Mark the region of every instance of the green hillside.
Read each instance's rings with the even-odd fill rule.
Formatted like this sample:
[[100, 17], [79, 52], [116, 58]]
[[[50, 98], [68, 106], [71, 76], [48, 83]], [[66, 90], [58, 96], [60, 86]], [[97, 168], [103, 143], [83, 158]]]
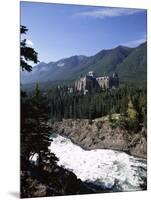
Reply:
[[34, 67], [32, 73], [21, 73], [21, 82], [24, 84], [42, 83], [47, 82], [46, 86], [52, 83], [52, 82], [73, 81], [79, 78], [81, 74], [85, 75], [91, 70], [95, 71], [96, 75], [99, 76], [110, 75], [115, 71], [119, 74], [120, 82], [132, 82], [137, 84], [141, 84], [147, 81], [147, 43], [144, 43], [135, 48], [131, 48], [122, 46], [107, 50], [103, 50], [93, 56], [88, 57], [84, 56], [73, 56], [68, 58], [62, 59], [56, 62], [51, 62], [47, 64], [46, 63], [42, 63]]
[[120, 79], [124, 82], [146, 82], [147, 78], [147, 43], [144, 43], [137, 48], [133, 50], [133, 51], [123, 62], [118, 65], [117, 64], [116, 71], [118, 72]]
[[119, 63], [123, 62], [126, 57], [131, 53], [133, 49], [125, 47], [120, 46], [116, 48], [111, 50], [104, 50], [94, 56], [90, 57], [86, 63], [75, 73], [73, 74], [72, 79], [79, 78], [77, 77], [81, 74], [85, 74], [89, 72], [88, 71], [92, 70], [96, 72], [97, 75], [99, 75], [103, 76], [104, 74], [109, 75], [111, 75], [115, 70], [116, 72], [116, 68]]

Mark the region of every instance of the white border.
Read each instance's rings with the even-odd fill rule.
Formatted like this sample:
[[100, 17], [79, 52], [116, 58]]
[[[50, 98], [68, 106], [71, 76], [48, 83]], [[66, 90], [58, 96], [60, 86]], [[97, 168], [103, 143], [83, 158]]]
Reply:
[[[116, 7], [139, 8], [143, 8], [145, 9], [149, 7], [150, 5], [150, 4], [149, 0], [139, 0], [139, 3], [138, 0], [131, 0], [133, 1], [129, 0], [34, 0], [31, 2], [44, 2], [59, 3], [68, 4], [85, 5], [92, 5], [105, 6]], [[25, 1], [29, 2], [32, 0], [26, 0]]]
[[[0, 5], [1, 10], [0, 13], [0, 45], [1, 51], [0, 58], [1, 67], [0, 76], [0, 95], [1, 93], [0, 102], [0, 149], [0, 200], [7, 200], [16, 199], [16, 196], [19, 191], [19, 123], [20, 118], [19, 113], [19, 0], [1, 0]], [[141, 8], [148, 9], [148, 77], [148, 183], [149, 181], [148, 191], [140, 192], [121, 193], [101, 194], [92, 195], [70, 196], [58, 197], [40, 198], [36, 198], [36, 200], [41, 199], [60, 199], [64, 200], [66, 199], [70, 200], [72, 199], [87, 200], [92, 198], [95, 200], [101, 199], [106, 200], [112, 199], [113, 200], [124, 200], [137, 198], [138, 199], [149, 199], [149, 195], [151, 195], [151, 173], [149, 173], [151, 170], [150, 164], [151, 162], [151, 143], [150, 134], [151, 128], [150, 124], [151, 114], [151, 108], [150, 104], [151, 94], [151, 90], [149, 87], [151, 84], [151, 72], [151, 60], [149, 60], [149, 55], [151, 55], [151, 9], [150, 0], [40, 0], [40, 2], [64, 3], [84, 5], [96, 5], [105, 6], [122, 7]], [[39, 0], [32, 0], [39, 3]]]

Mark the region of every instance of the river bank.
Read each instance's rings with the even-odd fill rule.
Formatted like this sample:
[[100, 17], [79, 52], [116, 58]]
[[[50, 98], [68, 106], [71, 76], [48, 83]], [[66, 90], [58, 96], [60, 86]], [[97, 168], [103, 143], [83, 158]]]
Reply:
[[[108, 117], [103, 117], [101, 118], [95, 119], [91, 121], [87, 119], [63, 119], [62, 121], [51, 123], [52, 122], [49, 123], [50, 131], [67, 137], [76, 144], [87, 150], [102, 149], [109, 149], [127, 152], [131, 155], [147, 159], [147, 147], [146, 130], [142, 129], [140, 132], [136, 133], [129, 133], [126, 129], [119, 127], [118, 126], [113, 128], [108, 119]], [[118, 115], [114, 116], [118, 118]]]

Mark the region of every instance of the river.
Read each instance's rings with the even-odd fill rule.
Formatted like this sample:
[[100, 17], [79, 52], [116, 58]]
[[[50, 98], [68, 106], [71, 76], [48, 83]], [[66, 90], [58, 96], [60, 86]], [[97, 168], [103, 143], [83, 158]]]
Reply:
[[53, 134], [53, 140], [50, 147], [51, 151], [59, 158], [58, 165], [63, 167], [73, 172], [79, 178], [83, 181], [92, 184], [96, 185], [98, 187], [111, 190], [112, 191], [135, 191], [142, 190], [142, 187], [146, 184], [147, 172], [147, 165], [146, 160], [136, 157], [130, 155], [124, 152], [111, 150], [102, 149], [90, 150], [83, 150], [80, 146], [76, 145], [69, 139], [65, 137], [59, 135]]

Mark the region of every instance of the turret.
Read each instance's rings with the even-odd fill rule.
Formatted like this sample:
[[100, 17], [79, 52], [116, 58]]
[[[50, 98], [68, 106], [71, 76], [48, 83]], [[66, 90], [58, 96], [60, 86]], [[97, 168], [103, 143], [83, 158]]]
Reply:
[[89, 71], [88, 74], [88, 76], [95, 77], [95, 72], [93, 71]]
[[112, 75], [113, 78], [118, 78], [118, 76], [117, 72], [114, 72]]
[[117, 72], [114, 72], [112, 75], [112, 87], [118, 87], [119, 85], [119, 78]]

